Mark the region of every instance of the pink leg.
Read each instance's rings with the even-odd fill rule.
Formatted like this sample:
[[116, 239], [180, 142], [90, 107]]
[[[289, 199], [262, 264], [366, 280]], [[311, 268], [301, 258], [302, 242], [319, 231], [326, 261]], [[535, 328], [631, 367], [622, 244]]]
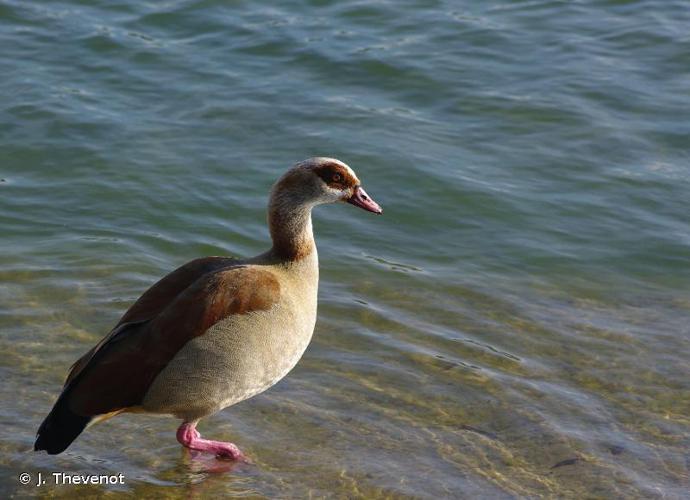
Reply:
[[203, 439], [200, 434], [195, 428], [197, 422], [183, 422], [178, 429], [176, 434], [178, 442], [188, 449], [193, 450], [209, 452], [213, 453], [219, 457], [230, 458], [234, 460], [246, 460], [244, 455], [237, 446], [229, 442], [215, 441]]

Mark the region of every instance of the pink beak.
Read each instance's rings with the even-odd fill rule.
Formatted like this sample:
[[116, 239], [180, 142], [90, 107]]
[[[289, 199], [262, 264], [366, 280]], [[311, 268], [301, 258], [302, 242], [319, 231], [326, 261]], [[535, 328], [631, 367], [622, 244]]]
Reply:
[[376, 214], [381, 214], [383, 211], [381, 207], [369, 196], [361, 186], [356, 186], [353, 195], [349, 199], [345, 200], [349, 203]]

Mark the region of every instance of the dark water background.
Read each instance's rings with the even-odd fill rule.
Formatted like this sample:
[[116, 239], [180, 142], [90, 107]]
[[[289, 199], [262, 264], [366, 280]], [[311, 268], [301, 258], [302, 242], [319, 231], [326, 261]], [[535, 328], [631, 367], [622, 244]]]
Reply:
[[[93, 1], [10, 2], [0, 1], [0, 491], [3, 497], [95, 495], [194, 498], [237, 495], [295, 497], [592, 497], [682, 498], [690, 488], [690, 5], [684, 1], [357, 2]], [[269, 185], [290, 164], [312, 155], [334, 156], [350, 163], [386, 212], [378, 218], [346, 206], [318, 208], [314, 218], [322, 272], [319, 319], [313, 344], [292, 374], [272, 390], [204, 421], [200, 428], [208, 437], [235, 441], [255, 460], [256, 466], [213, 472], [215, 464], [192, 461], [176, 443], [174, 419], [126, 415], [90, 429], [58, 458], [30, 452], [35, 430], [53, 402], [69, 365], [107, 332], [127, 306], [151, 283], [181, 263], [206, 254], [254, 255], [267, 248], [264, 208]], [[21, 486], [20, 472], [125, 473], [126, 486]]]

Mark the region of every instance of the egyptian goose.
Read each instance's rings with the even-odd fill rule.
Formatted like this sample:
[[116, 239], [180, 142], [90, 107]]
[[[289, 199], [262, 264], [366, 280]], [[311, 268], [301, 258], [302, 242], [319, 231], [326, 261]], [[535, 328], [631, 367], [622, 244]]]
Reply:
[[263, 392], [283, 378], [298, 362], [310, 342], [316, 321], [318, 277], [318, 258], [312, 230], [311, 211], [315, 205], [344, 201], [379, 215], [383, 210], [365, 192], [354, 172], [343, 162], [329, 158], [311, 158], [299, 163], [287, 171], [273, 186], [268, 207], [268, 222], [273, 245], [270, 251], [244, 261], [226, 257], [207, 257], [193, 260], [164, 277], [145, 292], [126, 312], [111, 332], [72, 366], [60, 395], [38, 431], [34, 449], [56, 454], [65, 450], [87, 426], [123, 412], [140, 412], [173, 415], [183, 420], [177, 432], [177, 439], [185, 447], [233, 459], [243, 459], [244, 455], [235, 444], [203, 439], [195, 428], [200, 419]]

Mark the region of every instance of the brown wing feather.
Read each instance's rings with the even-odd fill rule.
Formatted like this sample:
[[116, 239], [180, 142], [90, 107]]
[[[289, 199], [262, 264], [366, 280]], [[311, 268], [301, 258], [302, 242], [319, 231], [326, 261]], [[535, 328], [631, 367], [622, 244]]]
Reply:
[[156, 316], [176, 298], [183, 291], [205, 274], [225, 268], [242, 265], [242, 261], [233, 258], [223, 257], [205, 257], [190, 261], [167, 275], [152, 286], [126, 311], [116, 326], [126, 323], [148, 320]]
[[151, 286], [124, 314], [113, 329], [95, 346], [75, 362], [71, 367], [65, 382], [65, 387], [79, 374], [101, 347], [115, 336], [122, 333], [124, 329], [130, 328], [136, 324], [147, 321], [155, 317], [176, 298], [179, 294], [204, 275], [219, 269], [241, 265], [241, 261], [227, 257], [206, 257], [193, 260], [176, 269]]
[[236, 267], [208, 273], [199, 278], [160, 311], [156, 317], [122, 329], [97, 349], [66, 388], [69, 408], [78, 415], [90, 416], [112, 412], [125, 408], [139, 405], [156, 376], [188, 341], [197, 336], [202, 335], [215, 323], [233, 314], [241, 314], [268, 309], [276, 303], [280, 296], [280, 286], [275, 276], [269, 271], [254, 267]]

